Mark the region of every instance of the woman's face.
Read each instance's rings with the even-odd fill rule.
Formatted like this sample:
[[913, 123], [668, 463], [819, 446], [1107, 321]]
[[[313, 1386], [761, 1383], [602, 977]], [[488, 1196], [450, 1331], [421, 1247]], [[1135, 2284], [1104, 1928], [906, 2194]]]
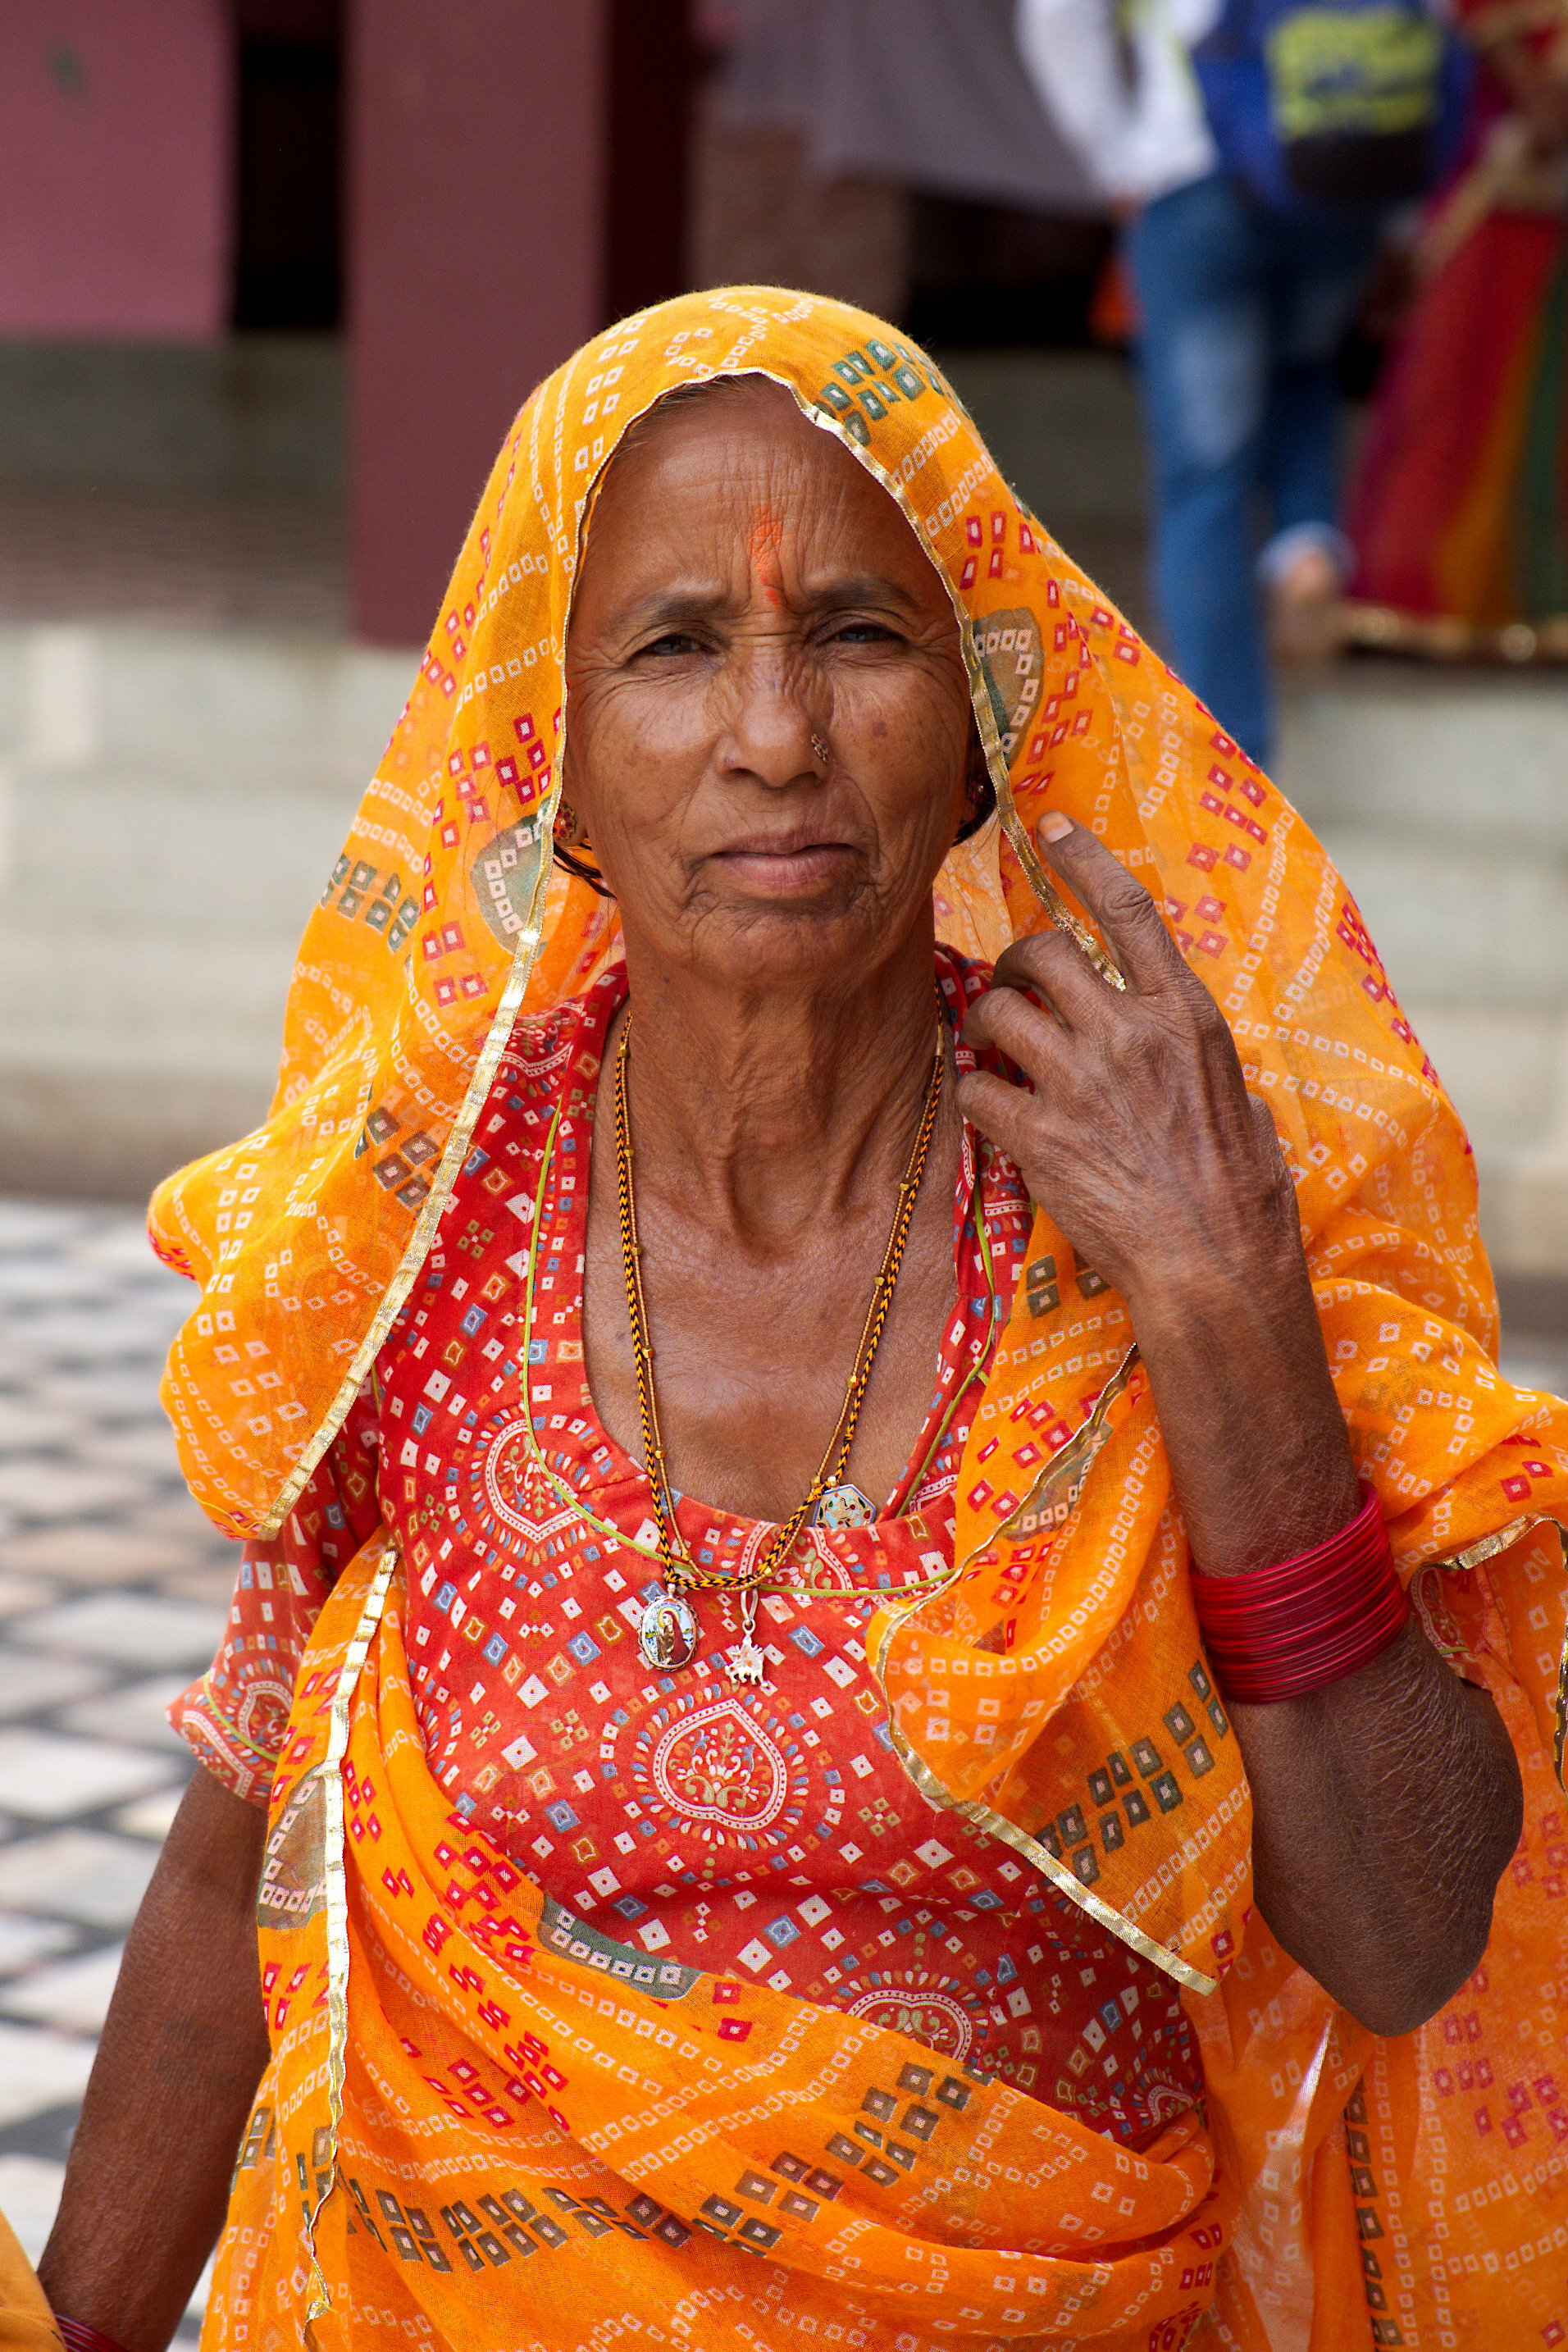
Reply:
[[953, 610], [939, 578], [893, 501], [833, 436], [810, 424], [784, 388], [752, 378], [652, 415], [616, 458], [599, 495], [574, 599], [566, 652], [567, 741], [563, 794], [619, 902], [630, 948], [743, 987], [799, 985], [884, 963], [930, 933], [931, 882], [963, 818], [971, 708]]

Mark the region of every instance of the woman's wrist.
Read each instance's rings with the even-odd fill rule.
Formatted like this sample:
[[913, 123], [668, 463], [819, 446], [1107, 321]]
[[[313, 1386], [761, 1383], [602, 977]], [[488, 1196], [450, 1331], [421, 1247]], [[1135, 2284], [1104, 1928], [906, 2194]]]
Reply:
[[1408, 1599], [1395, 1570], [1379, 1498], [1363, 1484], [1360, 1507], [1334, 1535], [1306, 1551], [1272, 1566], [1217, 1578], [1194, 1570], [1191, 1583], [1205, 1649], [1219, 1690], [1231, 1704], [1268, 1705], [1311, 1695], [1368, 1664], [1399, 1637], [1409, 1617]]
[[75, 2320], [57, 2311], [53, 2314], [55, 2326], [68, 2352], [123, 2352], [123, 2348], [117, 2341], [96, 2327]]
[[[1096, 1271], [1113, 1282], [1139, 1323], [1184, 1331], [1207, 1328], [1225, 1333], [1255, 1318], [1259, 1300], [1301, 1302], [1317, 1319], [1292, 1196], [1254, 1217], [1183, 1229], [1174, 1222], [1119, 1269], [1096, 1262]], [[1277, 1318], [1270, 1312], [1262, 1327], [1277, 1330]]]
[[1331, 1378], [1310, 1286], [1297, 1242], [1293, 1253], [1242, 1277], [1211, 1276], [1149, 1287], [1127, 1302], [1170, 1461], [1173, 1487], [1195, 1558], [1211, 1575], [1244, 1573], [1305, 1551], [1338, 1531], [1360, 1507], [1361, 1496], [1344, 1417]]

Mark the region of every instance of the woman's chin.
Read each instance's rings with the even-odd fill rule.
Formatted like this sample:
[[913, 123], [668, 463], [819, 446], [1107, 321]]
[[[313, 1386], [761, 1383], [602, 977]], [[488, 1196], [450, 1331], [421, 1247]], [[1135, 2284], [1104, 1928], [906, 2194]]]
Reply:
[[698, 964], [751, 992], [773, 985], [787, 991], [885, 960], [889, 913], [864, 887], [851, 890], [826, 888], [772, 899], [746, 893], [726, 894], [723, 902], [710, 907], [693, 936]]

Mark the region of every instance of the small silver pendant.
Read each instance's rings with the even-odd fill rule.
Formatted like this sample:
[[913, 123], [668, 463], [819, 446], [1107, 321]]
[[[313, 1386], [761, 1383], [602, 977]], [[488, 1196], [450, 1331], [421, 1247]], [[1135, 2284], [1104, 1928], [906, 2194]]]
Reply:
[[852, 1484], [847, 1482], [827, 1489], [820, 1497], [812, 1513], [812, 1523], [834, 1529], [858, 1527], [871, 1524], [876, 1518], [876, 1508], [871, 1499]]
[[638, 1628], [638, 1646], [643, 1661], [649, 1668], [663, 1672], [683, 1668], [691, 1663], [699, 1645], [700, 1632], [697, 1615], [683, 1595], [662, 1591], [644, 1607]]
[[731, 1681], [738, 1685], [763, 1685], [768, 1663], [766, 1653], [748, 1632], [743, 1641], [728, 1651], [726, 1670]]

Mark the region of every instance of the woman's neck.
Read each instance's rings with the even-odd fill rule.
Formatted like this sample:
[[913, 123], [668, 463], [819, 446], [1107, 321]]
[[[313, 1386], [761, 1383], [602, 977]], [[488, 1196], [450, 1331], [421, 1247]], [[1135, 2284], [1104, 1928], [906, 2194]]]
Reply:
[[[889, 1185], [900, 1180], [931, 1074], [937, 1028], [931, 938], [911, 939], [891, 964], [812, 990], [744, 990], [644, 957], [628, 939], [629, 1016], [635, 1021], [626, 1090], [639, 1192], [763, 1257], [786, 1250], [805, 1224], [826, 1217], [846, 1218], [875, 1202], [885, 1211]], [[609, 1038], [612, 1057], [621, 1037], [618, 1021]]]

